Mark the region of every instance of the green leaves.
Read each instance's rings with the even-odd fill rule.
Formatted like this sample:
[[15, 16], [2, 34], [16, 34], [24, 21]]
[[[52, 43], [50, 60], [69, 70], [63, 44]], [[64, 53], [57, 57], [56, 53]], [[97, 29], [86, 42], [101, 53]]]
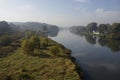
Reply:
[[22, 41], [22, 48], [24, 53], [27, 54], [34, 54], [34, 49], [39, 49], [40, 47], [40, 41], [39, 37], [35, 36], [33, 36], [29, 39], [26, 39]]

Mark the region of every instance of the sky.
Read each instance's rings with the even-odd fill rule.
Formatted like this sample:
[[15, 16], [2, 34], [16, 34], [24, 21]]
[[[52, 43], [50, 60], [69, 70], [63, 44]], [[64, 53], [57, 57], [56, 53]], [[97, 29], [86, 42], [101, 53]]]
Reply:
[[82, 25], [86, 25], [91, 22], [96, 22], [100, 24], [101, 23], [111, 23], [109, 24], [116, 22], [120, 22], [120, 0], [0, 0], [0, 21], [4, 21], [3, 20], [10, 22], [23, 22], [32, 21], [45, 23], [52, 24], [60, 26], [65, 26]]

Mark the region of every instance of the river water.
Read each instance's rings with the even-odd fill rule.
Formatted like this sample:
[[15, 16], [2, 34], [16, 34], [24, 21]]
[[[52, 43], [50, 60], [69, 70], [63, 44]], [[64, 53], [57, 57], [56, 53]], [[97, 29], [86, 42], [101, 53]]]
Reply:
[[93, 39], [90, 40], [88, 39], [84, 36], [80, 36], [72, 33], [68, 30], [61, 30], [56, 37], [49, 37], [56, 41], [62, 44], [66, 47], [72, 50], [72, 56], [76, 58], [76, 60], [80, 65], [82, 68], [84, 72], [85, 78], [85, 80], [120, 80], [120, 45], [115, 45], [114, 42], [109, 43], [109, 44], [107, 43], [106, 45], [102, 45], [102, 42], [101, 44], [96, 41], [95, 44]]

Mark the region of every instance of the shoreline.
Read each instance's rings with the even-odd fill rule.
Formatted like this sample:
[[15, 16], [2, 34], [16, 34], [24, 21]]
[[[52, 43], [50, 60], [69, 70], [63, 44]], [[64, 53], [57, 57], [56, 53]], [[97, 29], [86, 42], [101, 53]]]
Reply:
[[[23, 53], [22, 52], [21, 47], [20, 47], [11, 54], [5, 57], [1, 58], [0, 63], [0, 79], [8, 79], [8, 78], [12, 80], [24, 80], [22, 79], [31, 80], [52, 80], [50, 79], [55, 80], [84, 80], [83, 72], [78, 63], [77, 63], [75, 58], [71, 56], [71, 50], [68, 49], [61, 44], [49, 38], [47, 38], [52, 45], [52, 46], [50, 46], [45, 49], [41, 50], [39, 56], [37, 55], [39, 54], [32, 56], [34, 55], [27, 55]], [[59, 46], [58, 47], [60, 51], [58, 54], [54, 54], [50, 51], [53, 46], [57, 46]], [[44, 41], [44, 36], [43, 39]]]

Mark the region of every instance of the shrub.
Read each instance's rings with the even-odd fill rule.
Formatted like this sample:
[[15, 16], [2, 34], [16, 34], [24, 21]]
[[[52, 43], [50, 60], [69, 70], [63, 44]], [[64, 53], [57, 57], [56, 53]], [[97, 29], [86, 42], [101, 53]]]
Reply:
[[46, 48], [48, 45], [49, 44], [45, 41], [42, 41], [41, 46], [42, 48]]
[[9, 45], [12, 41], [12, 39], [8, 36], [10, 35], [3, 35], [0, 39], [0, 44], [1, 46], [5, 46]]
[[50, 50], [51, 54], [55, 55], [60, 52], [60, 50], [58, 46], [54, 46], [50, 48]]
[[28, 54], [32, 54], [34, 49], [33, 45], [32, 44], [32, 43], [27, 40], [23, 40], [22, 45], [22, 47], [23, 53]]
[[29, 39], [23, 40], [22, 43], [22, 47], [23, 53], [28, 54], [34, 54], [34, 50], [37, 49], [41, 48], [40, 47], [40, 41], [38, 37], [34, 36], [33, 36]]

